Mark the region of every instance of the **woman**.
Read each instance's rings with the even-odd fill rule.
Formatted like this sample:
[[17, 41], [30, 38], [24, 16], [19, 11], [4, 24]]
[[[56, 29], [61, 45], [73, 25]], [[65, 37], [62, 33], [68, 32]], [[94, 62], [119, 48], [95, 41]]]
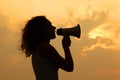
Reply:
[[73, 71], [73, 66], [74, 68], [73, 61], [69, 47], [70, 47], [71, 42], [69, 36], [64, 35], [62, 42], [62, 44], [64, 51], [65, 55], [65, 59], [59, 55], [59, 54], [54, 47], [50, 44], [50, 40], [56, 38], [55, 33], [55, 29], [56, 29], [48, 19], [44, 16], [36, 16], [29, 20], [25, 26], [24, 30], [23, 28], [22, 39], [21, 48], [22, 50], [25, 54], [28, 57], [32, 56], [32, 62], [34, 73], [35, 71], [36, 80], [58, 80], [58, 69], [60, 68], [64, 70], [69, 72]]

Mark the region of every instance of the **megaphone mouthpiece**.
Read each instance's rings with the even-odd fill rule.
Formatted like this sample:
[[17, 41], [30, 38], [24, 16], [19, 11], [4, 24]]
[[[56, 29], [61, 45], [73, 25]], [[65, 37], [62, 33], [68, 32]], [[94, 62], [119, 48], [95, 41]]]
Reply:
[[57, 35], [62, 35], [63, 33], [62, 28], [58, 29], [57, 30]]

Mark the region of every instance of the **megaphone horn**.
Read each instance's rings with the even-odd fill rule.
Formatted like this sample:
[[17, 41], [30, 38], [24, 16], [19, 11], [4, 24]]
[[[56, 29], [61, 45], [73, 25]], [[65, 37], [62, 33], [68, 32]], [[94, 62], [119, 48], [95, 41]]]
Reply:
[[66, 35], [70, 36], [74, 36], [78, 38], [80, 38], [81, 34], [80, 24], [79, 26], [79, 24], [75, 26], [70, 28], [63, 28], [57, 29], [57, 35], [62, 35], [62, 36]]

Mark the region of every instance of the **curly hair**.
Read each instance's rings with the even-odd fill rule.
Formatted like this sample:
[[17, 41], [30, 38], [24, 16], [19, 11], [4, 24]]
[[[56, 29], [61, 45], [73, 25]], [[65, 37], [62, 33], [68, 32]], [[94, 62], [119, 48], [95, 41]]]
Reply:
[[28, 57], [32, 54], [33, 54], [36, 49], [38, 46], [43, 40], [44, 35], [43, 34], [43, 28], [44, 30], [46, 26], [47, 28], [47, 25], [50, 21], [44, 16], [36, 16], [34, 17], [27, 22], [23, 30], [22, 31], [22, 37], [21, 46], [21, 50], [25, 53], [26, 57]]

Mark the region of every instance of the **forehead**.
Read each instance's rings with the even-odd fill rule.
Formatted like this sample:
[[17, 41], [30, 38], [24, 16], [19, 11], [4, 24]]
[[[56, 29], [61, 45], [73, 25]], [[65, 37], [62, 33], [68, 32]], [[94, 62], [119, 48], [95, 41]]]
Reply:
[[48, 27], [52, 25], [52, 23], [48, 20], [47, 19], [46, 24]]
[[46, 20], [47, 24], [51, 24], [51, 23], [48, 19], [47, 22]]

